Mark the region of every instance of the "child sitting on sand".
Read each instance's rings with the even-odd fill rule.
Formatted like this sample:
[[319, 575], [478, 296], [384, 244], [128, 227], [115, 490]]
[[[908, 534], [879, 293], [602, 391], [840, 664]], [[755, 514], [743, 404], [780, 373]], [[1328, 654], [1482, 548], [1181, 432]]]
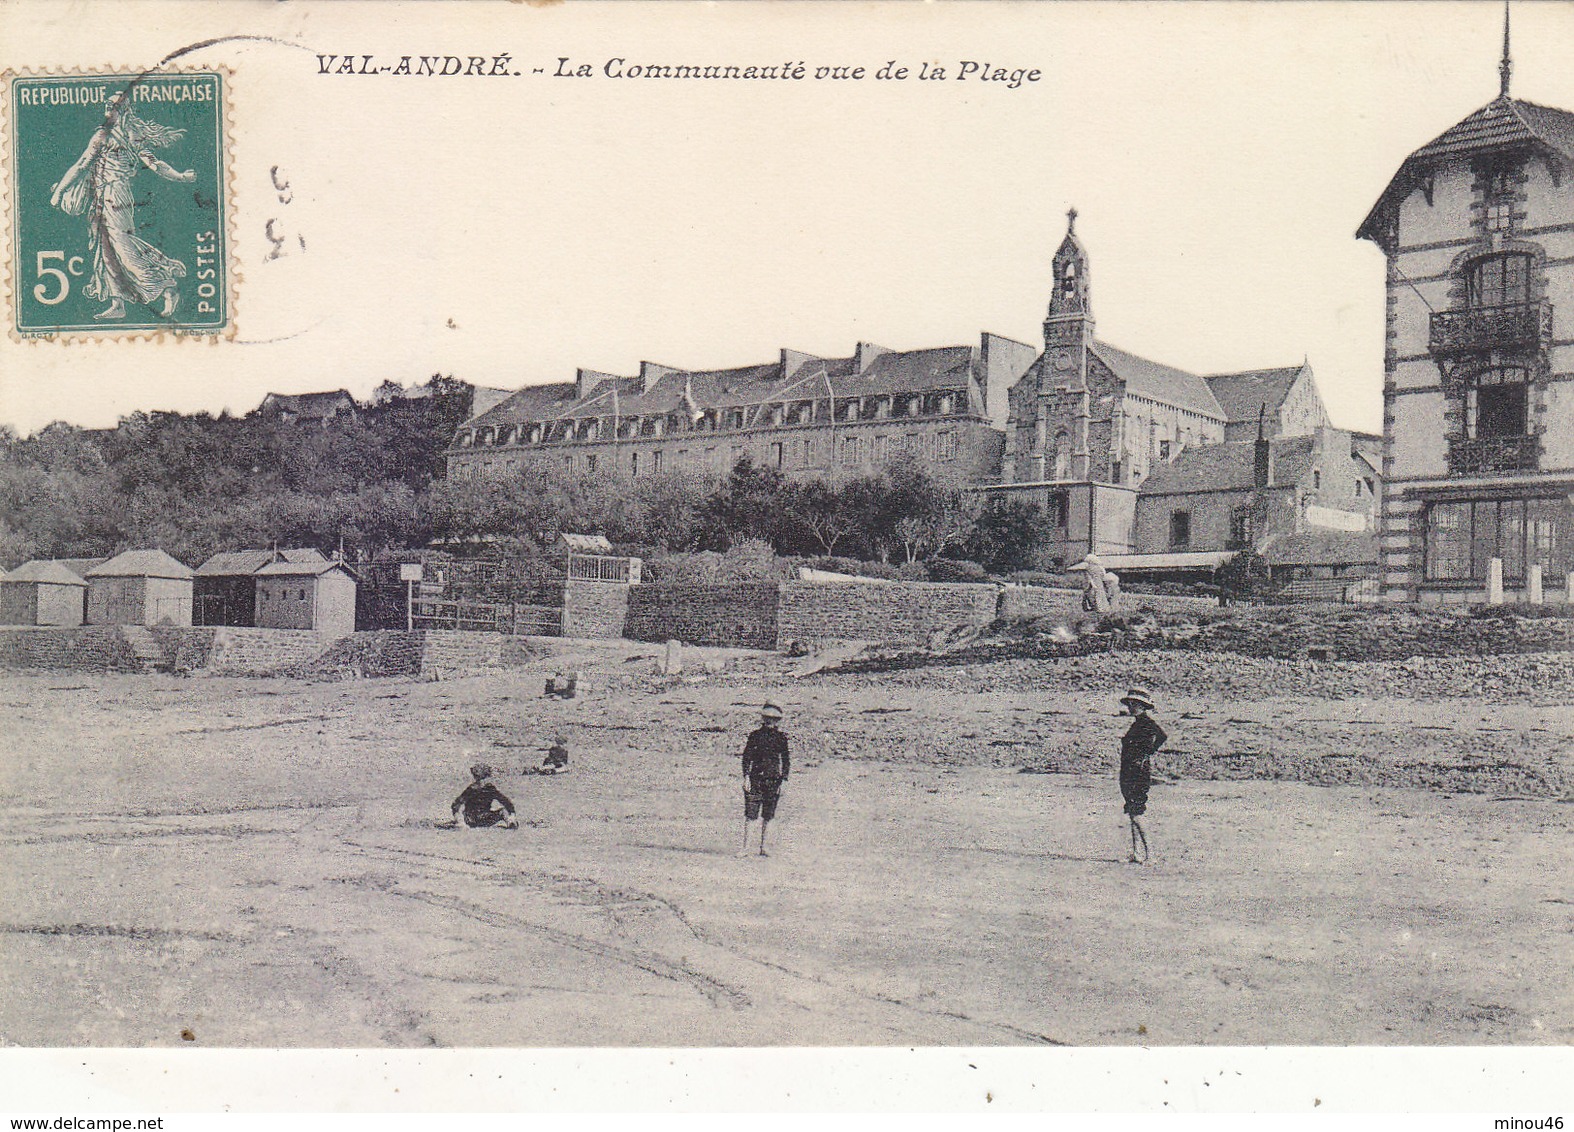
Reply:
[[478, 763], [469, 768], [473, 780], [452, 803], [451, 810], [456, 820], [462, 815], [465, 826], [472, 828], [496, 826], [511, 829], [518, 828], [513, 804], [490, 780], [494, 769], [485, 763]]
[[552, 744], [539, 767], [535, 769], [534, 773], [545, 775], [552, 775], [566, 772], [568, 768], [568, 741], [565, 735], [560, 733], [554, 736]]

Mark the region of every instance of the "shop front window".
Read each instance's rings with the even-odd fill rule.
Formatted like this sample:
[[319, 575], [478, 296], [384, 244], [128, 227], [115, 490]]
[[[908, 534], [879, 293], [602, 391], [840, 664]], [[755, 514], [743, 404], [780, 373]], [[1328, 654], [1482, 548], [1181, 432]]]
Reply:
[[1504, 581], [1522, 582], [1530, 565], [1540, 565], [1544, 581], [1566, 579], [1574, 554], [1574, 504], [1565, 496], [1524, 500], [1487, 500], [1433, 503], [1428, 511], [1426, 537], [1426, 579], [1432, 581], [1484, 581], [1488, 576], [1491, 558], [1501, 559]]

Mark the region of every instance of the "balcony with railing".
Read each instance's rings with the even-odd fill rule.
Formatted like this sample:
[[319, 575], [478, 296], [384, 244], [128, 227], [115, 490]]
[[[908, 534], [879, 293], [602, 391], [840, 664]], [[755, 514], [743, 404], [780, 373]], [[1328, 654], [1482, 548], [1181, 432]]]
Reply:
[[1449, 440], [1448, 459], [1450, 471], [1455, 474], [1476, 474], [1506, 472], [1536, 469], [1541, 447], [1538, 438], [1531, 435], [1474, 438], [1457, 438]]
[[1447, 356], [1496, 348], [1532, 350], [1548, 348], [1552, 339], [1552, 306], [1546, 299], [1537, 302], [1434, 312], [1430, 318], [1429, 352], [1435, 356]]
[[626, 585], [635, 585], [641, 582], [642, 560], [636, 557], [597, 555], [570, 553], [568, 561], [568, 579], [575, 581], [611, 582]]

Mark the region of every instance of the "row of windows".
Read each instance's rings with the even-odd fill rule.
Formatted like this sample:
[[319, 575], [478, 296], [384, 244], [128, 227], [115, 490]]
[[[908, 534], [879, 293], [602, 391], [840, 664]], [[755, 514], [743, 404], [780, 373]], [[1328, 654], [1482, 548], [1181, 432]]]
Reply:
[[1542, 499], [1445, 502], [1431, 504], [1426, 515], [1425, 578], [1431, 581], [1481, 581], [1487, 578], [1490, 559], [1501, 559], [1504, 580], [1523, 580], [1529, 564], [1540, 564], [1545, 578], [1565, 577], [1574, 558], [1574, 504], [1566, 497]]
[[[947, 429], [932, 433], [840, 437], [835, 460], [842, 466], [889, 463], [907, 455], [938, 462], [952, 462], [961, 454], [957, 432]], [[743, 457], [746, 449], [741, 445], [687, 449], [659, 449], [629, 452], [625, 466], [632, 475], [652, 475], [670, 471], [697, 471], [723, 475]], [[826, 441], [815, 437], [800, 437], [769, 443], [763, 458], [768, 466], [786, 469], [824, 466]], [[604, 456], [611, 461], [611, 454], [566, 452], [561, 459], [566, 472], [598, 472]], [[477, 469], [474, 465], [462, 464], [454, 468], [455, 478], [471, 478]], [[494, 467], [489, 457], [482, 470]]]
[[[464, 430], [457, 437], [457, 447], [580, 442], [615, 438], [630, 439], [696, 432], [712, 432], [745, 428], [830, 423], [833, 407], [829, 398], [760, 406], [675, 412], [659, 415], [573, 418]], [[926, 393], [837, 399], [834, 404], [834, 421], [847, 422], [957, 415], [967, 412], [968, 399], [961, 389]]]
[[[272, 592], [263, 588], [259, 592], [264, 603], [269, 603], [272, 599]], [[279, 601], [290, 601], [288, 590], [281, 590], [279, 594]], [[307, 600], [307, 590], [303, 588], [298, 591], [298, 600], [303, 602]]]
[[[930, 434], [920, 433], [871, 437], [847, 436], [839, 438], [836, 460], [840, 465], [851, 467], [871, 463], [881, 464], [893, 461], [906, 454], [947, 463], [956, 459], [959, 451], [956, 433], [949, 429]], [[633, 475], [657, 474], [667, 470], [696, 470], [723, 474], [745, 455], [743, 446], [727, 448], [677, 449], [670, 464], [664, 450], [629, 453], [629, 469]], [[806, 437], [773, 442], [768, 446], [765, 461], [768, 466], [785, 469], [796, 467], [817, 467], [823, 464], [821, 443], [815, 438]], [[597, 467], [596, 454], [585, 454], [584, 470], [595, 471]], [[574, 455], [564, 455], [565, 468], [572, 471], [581, 466]]]

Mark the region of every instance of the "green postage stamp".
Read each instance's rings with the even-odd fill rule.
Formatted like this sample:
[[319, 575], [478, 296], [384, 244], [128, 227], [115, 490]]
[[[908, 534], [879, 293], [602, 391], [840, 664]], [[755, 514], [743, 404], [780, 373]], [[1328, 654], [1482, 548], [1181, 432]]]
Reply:
[[7, 182], [11, 230], [9, 274], [13, 334], [25, 338], [66, 338], [167, 333], [224, 336], [233, 331], [224, 73], [205, 70], [6, 76]]

